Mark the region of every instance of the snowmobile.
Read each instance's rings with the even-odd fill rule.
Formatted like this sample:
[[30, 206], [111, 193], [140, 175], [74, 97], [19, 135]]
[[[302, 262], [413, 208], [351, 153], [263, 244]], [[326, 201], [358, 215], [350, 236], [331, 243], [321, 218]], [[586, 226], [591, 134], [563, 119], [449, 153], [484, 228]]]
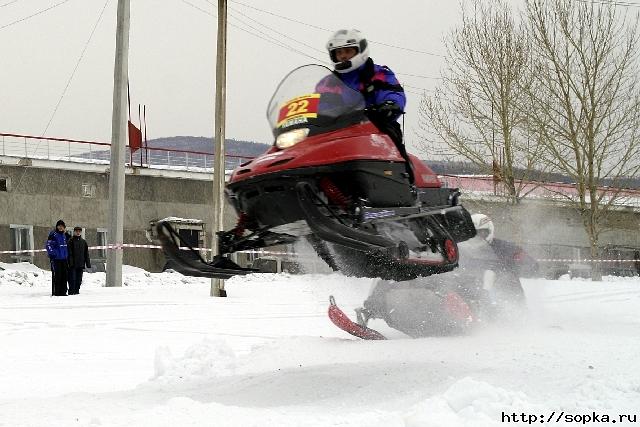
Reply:
[[[157, 225], [160, 239], [166, 254], [176, 262], [178, 270], [188, 275], [225, 278], [254, 271], [236, 265], [227, 256], [232, 253], [292, 243], [301, 238], [307, 238], [321, 258], [334, 269], [353, 276], [382, 278], [388, 280], [407, 280], [453, 270], [458, 264], [457, 243], [473, 237], [476, 232], [469, 214], [459, 203], [458, 189], [443, 188], [433, 170], [412, 155], [409, 166], [391, 138], [379, 130], [368, 118], [369, 113], [363, 95], [347, 87], [326, 66], [306, 65], [291, 71], [278, 86], [268, 105], [267, 116], [275, 138], [274, 144], [266, 153], [239, 166], [232, 174], [226, 186], [226, 196], [238, 214], [238, 224], [230, 230], [218, 233], [218, 254], [210, 263], [188, 251], [179, 251], [179, 245], [187, 246], [166, 221]], [[410, 183], [408, 166], [416, 182]], [[319, 92], [319, 81], [322, 85], [326, 92]]]
[[332, 268], [351, 276], [381, 278], [385, 280], [403, 281], [450, 271], [458, 265], [458, 243], [476, 236], [470, 213], [459, 202], [460, 191], [454, 188], [443, 188], [435, 173], [415, 156], [406, 154], [403, 148], [369, 119], [375, 116], [375, 108], [367, 108], [363, 95], [347, 86], [325, 66], [305, 65], [290, 72], [277, 87], [268, 105], [267, 115], [275, 140], [273, 146], [262, 155], [240, 165], [232, 174], [226, 185], [225, 195], [238, 214], [237, 226], [217, 234], [218, 254], [208, 263], [192, 248], [180, 251], [180, 246], [188, 246], [166, 221], [157, 224], [158, 235], [166, 255], [173, 260], [179, 273], [196, 276], [226, 278], [255, 271], [235, 264], [228, 256], [237, 252], [293, 243], [302, 238], [309, 240], [318, 255]]
[[435, 276], [400, 282], [381, 280], [377, 282], [361, 308], [356, 309], [357, 323], [340, 314], [334, 299], [330, 298], [329, 315], [338, 326], [356, 336], [366, 339], [385, 339], [383, 335], [368, 326], [370, 319], [382, 319], [391, 327], [413, 337], [463, 334], [482, 324], [519, 314], [524, 304], [524, 294], [519, 278], [525, 266], [522, 259], [510, 258], [498, 252], [484, 239], [478, 236], [459, 244], [461, 259], [459, 269]]

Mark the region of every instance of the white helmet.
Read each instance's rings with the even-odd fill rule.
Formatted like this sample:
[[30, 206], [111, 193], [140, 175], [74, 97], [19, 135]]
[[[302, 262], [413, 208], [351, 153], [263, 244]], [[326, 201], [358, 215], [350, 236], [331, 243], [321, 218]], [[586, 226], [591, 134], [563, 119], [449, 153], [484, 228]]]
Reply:
[[494, 225], [491, 219], [487, 215], [478, 213], [471, 215], [472, 220], [475, 227], [477, 231], [486, 230], [485, 232], [479, 233], [487, 242], [491, 243], [494, 238]]
[[[336, 71], [340, 73], [346, 73], [355, 70], [364, 64], [369, 57], [369, 51], [368, 42], [360, 32], [354, 29], [348, 30], [342, 29], [334, 33], [328, 41], [326, 46]], [[338, 62], [336, 57], [335, 50], [339, 48], [347, 48], [352, 47], [357, 49], [357, 53], [354, 57], [347, 61], [342, 62]]]

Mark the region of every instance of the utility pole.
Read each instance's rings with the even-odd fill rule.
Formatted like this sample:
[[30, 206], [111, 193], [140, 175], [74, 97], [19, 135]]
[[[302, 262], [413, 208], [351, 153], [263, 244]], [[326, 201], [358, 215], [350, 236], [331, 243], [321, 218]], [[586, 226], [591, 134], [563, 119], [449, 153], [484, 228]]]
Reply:
[[[218, 0], [217, 41], [216, 80], [215, 117], [215, 136], [213, 180], [213, 205], [214, 211], [212, 229], [212, 251], [213, 257], [219, 253], [217, 232], [223, 230], [224, 206], [225, 164], [225, 115], [226, 93], [226, 50], [227, 28], [227, 0]], [[226, 293], [223, 279], [212, 278], [210, 295], [216, 297], [225, 297]]]
[[125, 157], [128, 132], [127, 119], [127, 91], [129, 36], [130, 0], [118, 0], [117, 17], [116, 48], [115, 55], [113, 101], [111, 150], [110, 155], [109, 190], [109, 220], [108, 241], [111, 246], [107, 253], [106, 287], [117, 287], [122, 286], [122, 256], [124, 209], [125, 170]]

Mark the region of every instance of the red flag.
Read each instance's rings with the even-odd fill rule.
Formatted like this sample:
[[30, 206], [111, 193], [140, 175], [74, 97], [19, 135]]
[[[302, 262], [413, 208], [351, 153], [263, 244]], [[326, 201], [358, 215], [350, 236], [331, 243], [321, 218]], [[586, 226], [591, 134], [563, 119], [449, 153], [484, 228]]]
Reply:
[[133, 153], [142, 147], [142, 135], [141, 130], [136, 127], [136, 126], [130, 122], [132, 121], [128, 121], [129, 146], [131, 153]]

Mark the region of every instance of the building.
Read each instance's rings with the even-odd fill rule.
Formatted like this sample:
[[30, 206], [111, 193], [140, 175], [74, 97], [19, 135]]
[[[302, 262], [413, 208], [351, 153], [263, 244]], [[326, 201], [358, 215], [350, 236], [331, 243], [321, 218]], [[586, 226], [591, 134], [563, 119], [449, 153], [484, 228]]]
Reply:
[[[19, 250], [43, 249], [49, 232], [59, 219], [63, 219], [70, 230], [75, 226], [83, 226], [85, 238], [90, 246], [101, 246], [107, 243], [109, 180], [108, 165], [57, 160], [22, 159], [0, 155], [0, 250]], [[169, 216], [196, 220], [177, 223], [177, 229], [185, 229], [180, 233], [202, 246], [210, 246], [208, 225], [212, 224], [212, 204], [213, 186], [211, 173], [184, 170], [126, 167], [126, 181], [124, 222], [124, 243], [149, 245], [148, 232], [153, 222]], [[124, 250], [123, 263], [159, 272], [165, 264], [163, 253], [158, 249], [131, 248]], [[0, 254], [0, 262], [29, 261], [42, 268], [48, 268], [49, 263], [44, 251], [33, 254]], [[98, 269], [106, 259], [106, 250], [91, 250], [90, 256]], [[235, 224], [235, 214], [228, 205], [227, 226]]]

